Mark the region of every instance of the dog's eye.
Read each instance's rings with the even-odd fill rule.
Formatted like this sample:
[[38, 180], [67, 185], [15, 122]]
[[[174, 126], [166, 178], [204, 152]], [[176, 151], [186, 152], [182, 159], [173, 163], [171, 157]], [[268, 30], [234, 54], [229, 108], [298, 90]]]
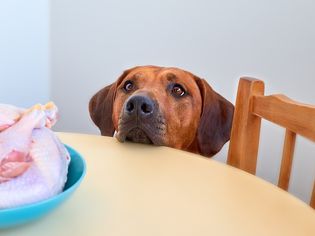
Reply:
[[176, 96], [181, 97], [185, 95], [186, 93], [186, 92], [182, 86], [178, 84], [175, 84], [172, 89], [172, 93]]
[[128, 92], [134, 89], [134, 85], [132, 81], [129, 80], [125, 82], [124, 86], [124, 90]]

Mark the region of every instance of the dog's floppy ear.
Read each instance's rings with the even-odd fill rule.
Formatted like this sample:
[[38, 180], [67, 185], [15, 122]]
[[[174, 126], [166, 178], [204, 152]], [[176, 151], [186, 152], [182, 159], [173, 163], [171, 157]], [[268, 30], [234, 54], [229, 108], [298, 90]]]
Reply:
[[200, 121], [196, 137], [200, 154], [210, 157], [214, 155], [221, 150], [222, 146], [230, 139], [230, 135], [232, 124], [234, 110], [234, 106], [230, 102], [220, 95], [214, 91], [204, 79], [197, 78], [196, 81], [201, 93], [202, 99], [202, 112]]
[[90, 116], [93, 121], [95, 124], [100, 130], [102, 135], [107, 136], [113, 136], [115, 130], [114, 127], [112, 119], [112, 114], [114, 98], [116, 91], [116, 82], [106, 87], [105, 87], [96, 93], [91, 99], [89, 103], [89, 108]]
[[117, 88], [120, 83], [132, 69], [128, 70], [124, 71], [124, 73], [118, 78], [116, 82], [109, 85], [105, 87], [96, 93], [91, 99], [89, 103], [89, 112], [91, 118], [95, 124], [101, 130], [101, 135], [106, 136], [113, 136], [115, 129], [113, 123], [112, 117], [113, 111], [113, 105], [116, 93]]

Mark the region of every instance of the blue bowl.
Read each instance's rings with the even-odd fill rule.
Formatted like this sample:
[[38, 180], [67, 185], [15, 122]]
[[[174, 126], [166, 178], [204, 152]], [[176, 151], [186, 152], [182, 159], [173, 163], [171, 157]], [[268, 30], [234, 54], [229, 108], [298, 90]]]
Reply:
[[85, 162], [83, 158], [80, 154], [70, 147], [66, 145], [66, 147], [70, 154], [71, 158], [68, 171], [67, 180], [63, 192], [53, 197], [46, 200], [24, 206], [0, 210], [0, 229], [8, 228], [33, 221], [45, 215], [53, 210], [68, 198], [77, 188], [80, 184], [82, 180], [85, 175], [86, 170], [86, 166]]

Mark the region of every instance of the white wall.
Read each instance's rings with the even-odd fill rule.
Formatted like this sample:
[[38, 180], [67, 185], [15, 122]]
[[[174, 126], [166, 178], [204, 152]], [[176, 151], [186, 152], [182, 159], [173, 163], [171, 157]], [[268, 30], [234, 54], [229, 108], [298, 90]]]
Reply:
[[[108, 1], [53, 0], [51, 11], [52, 75], [52, 97], [61, 109], [62, 116], [57, 129], [66, 131], [98, 133], [89, 118], [87, 108], [89, 99], [98, 89], [114, 81], [124, 69], [136, 65], [151, 64], [182, 67], [206, 79], [219, 92], [231, 101], [235, 101], [238, 78], [242, 75], [255, 76], [266, 81], [266, 93], [282, 92], [297, 100], [315, 104], [314, 84], [315, 80], [315, 2], [311, 0], [291, 1], [280, 0], [276, 1], [269, 0], [261, 1], [205, 0], [183, 1], [171, 0], [149, 1], [142, 0], [126, 1], [112, 0]], [[262, 132], [262, 140], [258, 171], [258, 175], [272, 182], [276, 182], [284, 131], [264, 121]], [[308, 200], [315, 173], [315, 147], [301, 138], [298, 142], [293, 173], [294, 180], [289, 190], [303, 199]], [[224, 161], [227, 148], [215, 158]]]
[[18, 106], [27, 107], [35, 103], [44, 103], [49, 100], [49, 78], [50, 74], [49, 67], [49, 0], [30, 0], [26, 1], [20, 0], [2, 0], [0, 3], [0, 86], [1, 90], [0, 95], [0, 103], [7, 103], [14, 104]]

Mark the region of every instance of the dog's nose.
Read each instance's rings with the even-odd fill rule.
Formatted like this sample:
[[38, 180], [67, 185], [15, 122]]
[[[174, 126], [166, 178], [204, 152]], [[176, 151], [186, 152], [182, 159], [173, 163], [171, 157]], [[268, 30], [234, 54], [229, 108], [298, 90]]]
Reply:
[[131, 97], [127, 100], [125, 108], [125, 112], [129, 114], [129, 115], [133, 115], [137, 114], [142, 117], [146, 117], [153, 113], [154, 111], [154, 101], [150, 98], [146, 96], [145, 96], [136, 95]]

